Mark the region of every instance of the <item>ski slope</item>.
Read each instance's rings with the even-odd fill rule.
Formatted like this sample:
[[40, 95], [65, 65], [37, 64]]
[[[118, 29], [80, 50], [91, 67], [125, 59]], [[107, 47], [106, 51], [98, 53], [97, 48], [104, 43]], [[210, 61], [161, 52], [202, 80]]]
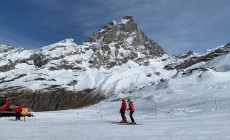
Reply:
[[[75, 139], [78, 140], [92, 140], [99, 139], [103, 140], [112, 139], [124, 139], [137, 140], [142, 139], [149, 140], [174, 139], [181, 140], [190, 139], [219, 140], [226, 140], [230, 138], [229, 130], [230, 120], [229, 122], [230, 113], [216, 113], [202, 116], [192, 117], [166, 118], [157, 118], [151, 119], [147, 117], [143, 118], [136, 117], [136, 120], [143, 125], [125, 125], [111, 124], [109, 120], [104, 116], [102, 121], [100, 120], [100, 116], [98, 115], [96, 110], [84, 110], [79, 111], [73, 111], [49, 113], [36, 113], [36, 118], [28, 118], [25, 123], [24, 121], [16, 122], [12, 119], [6, 118], [2, 119], [0, 129], [1, 127], [1, 139], [10, 140], [28, 139], [35, 140], [39, 140], [43, 139], [50, 140], [64, 140], [62, 139], [71, 140]], [[113, 114], [116, 119], [115, 121], [120, 119], [117, 115]]]
[[[15, 121], [14, 118], [0, 118], [0, 130], [1, 139], [8, 140], [17, 140], [22, 139], [39, 140], [43, 139], [48, 140], [74, 140], [93, 140], [97, 139], [104, 140], [113, 139], [117, 140], [124, 139], [137, 140], [141, 139], [148, 140], [163, 140], [167, 139], [172, 140], [192, 140], [196, 139], [203, 140], [226, 140], [230, 139], [230, 118], [230, 96], [229, 92], [230, 88], [230, 71], [218, 72], [210, 70], [205, 72], [199, 71], [195, 71], [186, 76], [180, 73], [176, 74], [173, 78], [160, 83], [156, 85], [152, 85], [135, 92], [126, 94], [122, 93], [117, 95], [97, 104], [84, 108], [71, 110], [67, 110], [48, 112], [35, 112], [35, 117], [31, 118], [26, 118], [26, 122], [20, 121]], [[120, 125], [113, 123], [121, 120], [119, 112], [121, 101], [113, 101], [116, 99], [122, 97], [129, 97], [133, 99], [135, 104], [135, 109], [134, 117], [137, 123], [142, 125]]]

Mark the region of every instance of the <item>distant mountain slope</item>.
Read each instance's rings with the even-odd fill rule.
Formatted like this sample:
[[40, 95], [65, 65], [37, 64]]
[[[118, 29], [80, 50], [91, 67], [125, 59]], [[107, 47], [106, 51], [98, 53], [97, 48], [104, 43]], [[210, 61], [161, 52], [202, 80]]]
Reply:
[[[162, 56], [167, 57], [163, 49], [155, 42], [150, 39], [139, 29], [131, 16], [125, 16], [121, 21], [117, 22], [114, 21], [109, 23], [104, 27], [90, 36], [83, 44], [77, 45], [73, 39], [66, 39], [56, 43], [34, 50], [28, 50], [21, 48], [14, 48], [8, 45], [0, 45], [0, 88], [1, 93], [11, 95], [13, 102], [21, 102], [29, 104], [35, 110], [51, 110], [78, 107], [97, 102], [104, 98], [118, 93], [132, 92], [149, 85], [154, 84], [163, 77], [168, 77], [168, 72], [161, 73], [156, 65], [162, 67], [161, 60]], [[28, 98], [26, 101], [22, 98]], [[96, 95], [98, 97], [93, 100]], [[81, 104], [78, 103], [81, 99]], [[75, 92], [77, 94], [72, 96]]]
[[208, 51], [203, 54], [197, 54], [189, 52], [179, 57], [169, 56], [164, 51], [158, 44], [147, 37], [138, 27], [131, 16], [124, 16], [122, 20], [118, 22], [114, 21], [110, 22], [105, 26], [89, 36], [83, 44], [77, 45], [73, 39], [66, 39], [56, 43], [33, 50], [28, 50], [21, 48], [14, 48], [8, 45], [0, 45], [0, 94], [6, 94], [11, 97], [12, 103], [24, 103], [36, 111], [65, 109], [81, 107], [95, 103], [112, 96], [118, 97], [129, 96], [134, 93], [145, 89], [149, 87], [156, 86], [155, 90], [163, 88], [170, 88], [167, 83], [172, 81], [177, 78], [184, 77], [183, 80], [190, 80], [187, 78], [197, 72], [201, 76], [212, 69], [222, 72], [230, 71], [229, 57], [230, 47], [230, 43], [225, 45]]
[[[178, 69], [176, 70], [186, 69], [190, 67], [190, 66], [194, 67], [194, 65], [196, 65], [200, 66], [200, 64], [206, 64], [207, 61], [208, 63], [209, 64], [203, 66], [211, 68], [213, 64], [214, 69], [215, 67], [214, 62], [217, 63], [219, 61], [218, 63], [221, 63], [218, 67], [222, 67], [220, 65], [226, 65], [224, 64], [225, 62], [228, 66], [228, 56], [230, 52], [230, 43], [229, 43], [223, 46], [218, 47], [214, 49], [211, 49], [206, 52], [203, 54], [194, 54], [191, 52], [188, 53], [184, 55], [178, 59], [173, 63], [170, 64], [165, 67], [167, 69]], [[223, 57], [225, 60], [222, 61]], [[229, 67], [227, 66], [222, 66], [224, 67]], [[218, 59], [217, 61], [217, 57]], [[227, 68], [223, 68], [225, 69]]]

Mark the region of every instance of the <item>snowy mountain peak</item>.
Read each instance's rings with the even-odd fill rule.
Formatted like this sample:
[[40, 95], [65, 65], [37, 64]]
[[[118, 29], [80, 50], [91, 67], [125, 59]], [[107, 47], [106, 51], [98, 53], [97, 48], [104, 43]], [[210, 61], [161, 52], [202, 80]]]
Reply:
[[124, 16], [123, 16], [122, 20], [132, 20], [133, 22], [133, 17], [130, 15], [126, 15]]
[[133, 60], [138, 63], [142, 65], [146, 61], [145, 65], [149, 63], [148, 60], [149, 58], [153, 58], [161, 56], [164, 54], [164, 50], [155, 42], [150, 39], [140, 30], [135, 22], [131, 16], [124, 16], [120, 22], [112, 21], [108, 23], [102, 28], [88, 37], [84, 43], [88, 44], [94, 48], [95, 52], [93, 56], [91, 61], [94, 67], [98, 67], [102, 65], [106, 65], [108, 67], [112, 67], [115, 65], [120, 65], [125, 63], [130, 60]]
[[132, 16], [128, 15], [125, 16], [124, 15], [120, 23], [124, 24], [128, 24], [128, 22], [134, 22], [134, 20]]
[[[143, 43], [147, 43], [149, 41], [154, 42], [148, 38], [137, 26], [137, 25], [131, 16], [124, 16], [122, 20], [120, 22], [112, 21], [108, 22], [105, 26], [87, 38], [85, 42], [95, 43], [103, 45], [104, 44], [118, 43], [120, 45], [131, 45], [136, 47], [139, 46], [146, 45]], [[158, 47], [160, 47], [161, 46], [154, 44]], [[163, 53], [162, 51], [161, 54]]]
[[230, 46], [230, 42], [225, 45], [226, 46]]
[[0, 44], [0, 48], [2, 49], [3, 48], [7, 48], [12, 46], [5, 44]]
[[9, 45], [5, 44], [0, 44], [0, 52], [5, 52], [12, 49], [14, 48]]

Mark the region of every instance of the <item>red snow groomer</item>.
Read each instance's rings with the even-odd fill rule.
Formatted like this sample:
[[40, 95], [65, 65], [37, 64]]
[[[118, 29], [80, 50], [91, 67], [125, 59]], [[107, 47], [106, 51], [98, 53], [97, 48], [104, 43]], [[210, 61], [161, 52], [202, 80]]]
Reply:
[[[0, 117], [6, 117], [15, 116], [15, 113], [13, 109], [14, 107], [15, 106], [11, 107], [9, 101], [9, 97], [7, 96], [1, 96], [0, 94]], [[33, 116], [33, 114], [29, 112], [24, 113], [25, 116], [29, 116], [29, 117]], [[21, 108], [26, 107], [25, 105], [21, 105]]]
[[7, 96], [0, 96], [0, 117], [5, 116], [14, 116], [14, 114], [13, 109], [10, 108], [9, 99]]
[[6, 110], [10, 109], [10, 106], [8, 100], [9, 100], [7, 96], [0, 96], [0, 110], [3, 111], [1, 110]]

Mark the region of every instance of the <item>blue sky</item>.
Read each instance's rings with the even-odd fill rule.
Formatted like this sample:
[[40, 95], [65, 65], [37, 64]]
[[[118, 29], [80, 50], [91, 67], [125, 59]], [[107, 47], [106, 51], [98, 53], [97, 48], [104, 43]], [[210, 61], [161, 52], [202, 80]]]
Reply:
[[39, 48], [59, 41], [68, 38], [74, 38], [79, 45], [90, 35], [102, 27], [108, 22], [112, 20], [116, 20], [119, 21], [125, 15], [132, 15], [140, 28], [148, 37], [155, 41], [169, 54], [178, 54], [186, 52], [190, 50], [200, 53], [208, 49], [216, 47], [230, 42], [230, 0], [93, 0], [11, 0], [2, 0], [0, 3], [0, 44], [9, 44], [15, 47], [23, 47], [29, 49]]

